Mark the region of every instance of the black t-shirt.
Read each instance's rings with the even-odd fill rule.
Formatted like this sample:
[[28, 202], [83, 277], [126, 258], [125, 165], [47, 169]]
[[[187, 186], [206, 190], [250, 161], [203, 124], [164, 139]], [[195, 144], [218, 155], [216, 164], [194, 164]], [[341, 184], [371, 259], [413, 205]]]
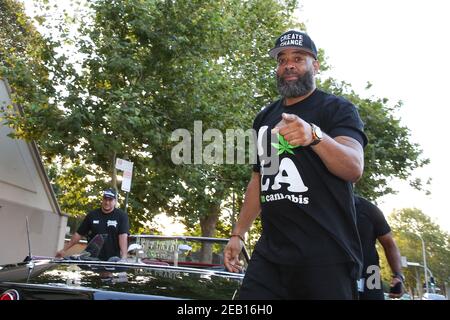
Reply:
[[355, 195], [355, 205], [357, 217], [357, 225], [360, 237], [363, 253], [363, 277], [367, 276], [367, 267], [373, 265], [379, 266], [379, 256], [375, 246], [377, 238], [390, 232], [391, 230], [381, 210], [376, 206], [367, 200], [359, 196]]
[[279, 136], [271, 135], [271, 130], [282, 118], [282, 113], [293, 113], [307, 122], [313, 123], [321, 128], [323, 132], [332, 137], [347, 136], [357, 139], [364, 147], [368, 140], [363, 132], [363, 124], [354, 105], [344, 99], [316, 89], [310, 96], [295, 105], [284, 106], [282, 100], [274, 102], [259, 113], [255, 119], [253, 127], [258, 134], [258, 158], [253, 170], [261, 174], [261, 213], [263, 232], [255, 248], [259, 253], [275, 263], [294, 265], [319, 265], [353, 261], [355, 266], [353, 277], [357, 278], [361, 268], [362, 254], [356, 226], [352, 184], [339, 178], [328, 171], [321, 159], [310, 147], [291, 147]]
[[120, 249], [118, 239], [118, 234], [127, 234], [129, 231], [129, 223], [127, 214], [116, 207], [111, 213], [105, 213], [99, 208], [89, 212], [76, 232], [83, 236], [86, 236], [89, 242], [96, 234], [106, 234], [107, 236], [99, 255], [99, 259], [104, 260], [108, 260], [110, 257], [115, 256], [120, 257]]

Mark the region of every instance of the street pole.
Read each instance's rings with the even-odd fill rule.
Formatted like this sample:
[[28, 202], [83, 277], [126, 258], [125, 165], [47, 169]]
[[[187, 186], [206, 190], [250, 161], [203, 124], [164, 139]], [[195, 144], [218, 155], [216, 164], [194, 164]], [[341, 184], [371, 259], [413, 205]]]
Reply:
[[[421, 283], [420, 278], [418, 272], [418, 268], [413, 268], [415, 269], [416, 277], [415, 276], [416, 280], [416, 285], [417, 295], [419, 298], [420, 300], [422, 297]], [[413, 300], [414, 298], [414, 293], [413, 295]]]
[[128, 198], [129, 192], [126, 192], [126, 195], [124, 208], [124, 212], [127, 213], [128, 202]]
[[421, 239], [422, 245], [423, 260], [424, 266], [425, 284], [426, 289], [426, 293], [428, 293], [429, 292], [428, 279], [427, 273], [428, 271], [426, 259], [426, 254], [425, 243], [421, 235], [417, 233], [418, 234], [414, 233], [416, 235]]

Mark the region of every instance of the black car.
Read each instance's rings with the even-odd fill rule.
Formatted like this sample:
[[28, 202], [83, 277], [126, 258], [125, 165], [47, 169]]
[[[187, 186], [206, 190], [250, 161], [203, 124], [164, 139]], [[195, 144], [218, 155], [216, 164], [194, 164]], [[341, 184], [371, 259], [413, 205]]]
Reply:
[[[221, 299], [230, 300], [236, 298], [244, 273], [237, 274], [226, 271], [223, 265], [223, 249], [229, 239], [174, 236], [170, 237], [160, 236], [130, 236], [129, 255], [126, 261], [118, 258], [100, 262], [95, 256], [98, 251], [99, 243], [98, 239], [93, 239], [81, 254], [61, 259], [41, 257], [33, 257], [19, 263], [0, 266], [0, 300], [50, 300], [69, 299], [94, 300], [117, 299], [130, 300], [205, 299]], [[249, 257], [244, 248], [240, 257], [245, 270]]]

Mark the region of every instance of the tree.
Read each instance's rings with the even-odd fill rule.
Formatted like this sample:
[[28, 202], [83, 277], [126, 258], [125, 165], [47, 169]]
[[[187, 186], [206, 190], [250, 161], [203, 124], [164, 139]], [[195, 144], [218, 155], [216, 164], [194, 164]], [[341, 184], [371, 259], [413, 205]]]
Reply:
[[[12, 126], [25, 129], [22, 138], [38, 140], [48, 164], [58, 162], [52, 168], [63, 208], [70, 213], [77, 212], [65, 194], [77, 198], [84, 192], [72, 193], [75, 174], [83, 181], [83, 186], [87, 189], [86, 177], [90, 177], [95, 190], [110, 178], [115, 186], [114, 159], [119, 156], [134, 161], [135, 171], [130, 217], [136, 221], [144, 220], [163, 210], [186, 217], [186, 222], [201, 221], [205, 235], [213, 234], [222, 200], [230, 194], [230, 187], [242, 192], [248, 172], [248, 165], [237, 168], [213, 165], [176, 166], [170, 161], [171, 149], [174, 144], [170, 139], [172, 131], [179, 128], [192, 129], [195, 120], [200, 120], [205, 128], [215, 128], [223, 132], [228, 128], [251, 128], [252, 112], [268, 101], [272, 90], [266, 80], [272, 68], [268, 57], [255, 61], [255, 56], [264, 56], [273, 39], [273, 35], [284, 29], [288, 13], [294, 8], [293, 1], [282, 2], [266, 0], [254, 1], [148, 1], [97, 1], [90, 3], [88, 13], [81, 16], [81, 23], [76, 40], [68, 32], [61, 32], [47, 41], [55, 46], [73, 42], [77, 53], [81, 55], [80, 64], [74, 63], [63, 53], [53, 54], [43, 65], [52, 72], [52, 81], [65, 89], [52, 101], [56, 111], [51, 123], [37, 116], [39, 109], [24, 107], [28, 114], [26, 119], [18, 117], [9, 119]], [[70, 170], [66, 167], [68, 163], [82, 168]], [[30, 123], [41, 123], [38, 131]], [[67, 30], [59, 24], [58, 30]]]
[[[0, 5], [0, 15], [2, 26], [0, 33], [0, 77], [8, 79], [13, 91], [12, 96], [12, 102], [20, 107], [21, 115], [5, 110], [4, 117], [8, 124], [15, 129], [11, 137], [36, 141], [42, 154], [56, 193], [64, 211], [74, 215], [81, 215], [88, 208], [92, 207], [93, 202], [98, 203], [98, 199], [92, 197], [92, 184], [88, 178], [96, 168], [84, 166], [83, 160], [77, 156], [76, 139], [72, 134], [74, 128], [78, 128], [80, 121], [73, 121], [75, 117], [67, 116], [61, 103], [65, 98], [65, 92], [56, 89], [66, 86], [68, 78], [75, 73], [72, 63], [66, 63], [66, 56], [55, 51], [62, 46], [61, 40], [47, 37], [38, 32], [29, 18], [25, 15], [23, 5], [13, 0], [1, 0]], [[107, 184], [100, 180], [98, 189], [103, 187]], [[41, 17], [36, 17], [40, 24], [44, 21]]]
[[[267, 48], [271, 45], [273, 35], [281, 30], [283, 22], [279, 20], [283, 8], [272, 1], [251, 1], [244, 3], [237, 1], [217, 2], [211, 3], [201, 2], [202, 11], [184, 8], [186, 4], [178, 3], [176, 8], [165, 8], [161, 10], [164, 14], [164, 21], [159, 21], [160, 26], [177, 20], [177, 26], [166, 28], [172, 32], [179, 30], [199, 30], [199, 36], [191, 32], [180, 37], [189, 39], [188, 48], [183, 48], [182, 55], [174, 59], [177, 69], [173, 71], [175, 85], [171, 85], [172, 90], [166, 95], [173, 98], [169, 101], [165, 101], [166, 107], [172, 103], [189, 107], [191, 112], [173, 116], [172, 129], [187, 128], [192, 134], [194, 121], [201, 121], [204, 130], [214, 128], [224, 133], [226, 129], [250, 128], [255, 110], [269, 101], [273, 90], [267, 79], [273, 66], [269, 58], [255, 59], [255, 57], [265, 57]], [[177, 172], [175, 180], [171, 180], [169, 195], [177, 195], [178, 199], [168, 202], [164, 210], [172, 214], [184, 217], [185, 224], [189, 227], [199, 225], [202, 236], [214, 236], [222, 208], [228, 204], [232, 193], [243, 194], [249, 175], [249, 167], [245, 165], [185, 164], [172, 169]], [[200, 18], [186, 20], [182, 17], [187, 10], [194, 13], [201, 12]], [[199, 52], [191, 56], [189, 52], [194, 50]], [[186, 75], [192, 76], [188, 78], [191, 83], [186, 83]], [[202, 143], [203, 148], [208, 143]]]
[[[450, 271], [448, 267], [450, 264], [450, 235], [439, 227], [439, 225], [432, 221], [430, 217], [424, 214], [421, 210], [414, 208], [407, 208], [394, 211], [389, 217], [389, 223], [402, 256], [405, 256], [409, 262], [417, 262], [423, 265], [422, 248], [422, 244], [420, 239], [417, 234], [421, 235], [425, 243], [427, 264], [438, 284], [443, 289], [444, 282], [447, 282], [450, 276]], [[414, 267], [409, 267], [404, 269], [407, 285], [413, 289], [416, 284], [415, 273]], [[383, 268], [384, 272], [383, 274], [384, 278], [389, 279], [390, 275], [387, 270], [389, 268]], [[421, 278], [419, 282], [424, 284], [423, 271], [422, 267], [418, 273]], [[384, 255], [379, 255], [382, 256], [383, 265], [386, 266]]]
[[[55, 94], [55, 90], [49, 78], [49, 69], [44, 65], [52, 50], [51, 46], [37, 31], [24, 12], [23, 6], [15, 0], [0, 0], [0, 20], [2, 27], [0, 31], [0, 78], [7, 78], [13, 90], [12, 97], [13, 103], [21, 106], [24, 117], [5, 112], [4, 116], [8, 123], [16, 129], [15, 137], [24, 138], [29, 140], [43, 138], [48, 131], [40, 124], [42, 120], [51, 122], [58, 111], [49, 103], [49, 98]], [[32, 114], [32, 119], [28, 118]]]

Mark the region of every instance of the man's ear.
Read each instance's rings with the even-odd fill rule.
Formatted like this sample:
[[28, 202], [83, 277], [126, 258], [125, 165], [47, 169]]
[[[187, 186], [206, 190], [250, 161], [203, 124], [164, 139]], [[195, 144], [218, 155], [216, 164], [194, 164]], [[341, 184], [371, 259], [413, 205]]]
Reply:
[[314, 60], [313, 62], [313, 66], [315, 71], [315, 75], [319, 73], [320, 69], [320, 62], [318, 60]]

